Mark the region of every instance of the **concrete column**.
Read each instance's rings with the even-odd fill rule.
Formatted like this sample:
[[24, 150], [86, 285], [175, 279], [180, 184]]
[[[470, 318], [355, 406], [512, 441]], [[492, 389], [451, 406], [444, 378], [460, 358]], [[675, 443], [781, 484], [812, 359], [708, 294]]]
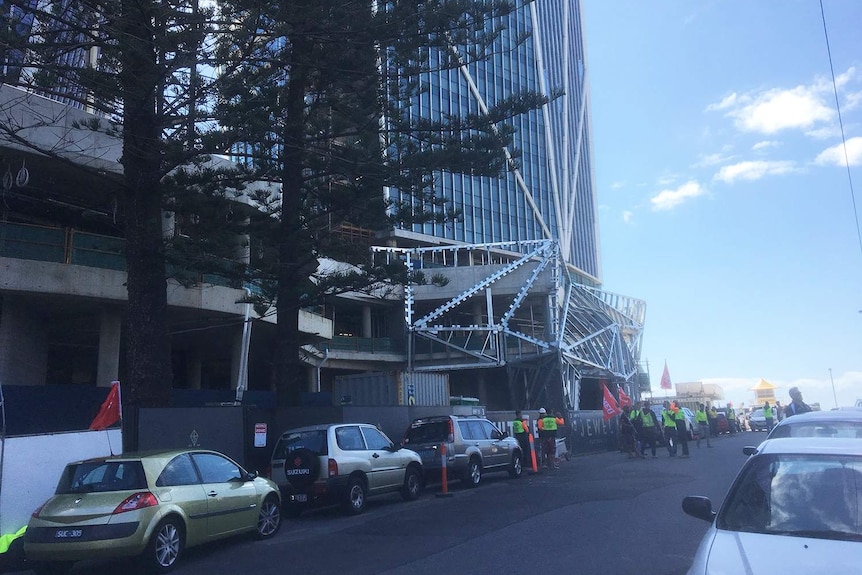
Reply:
[[232, 332], [231, 359], [231, 389], [236, 389], [239, 376], [240, 375], [239, 370], [241, 366], [241, 359], [243, 351], [243, 345], [242, 330], [241, 328]]
[[485, 370], [475, 370], [478, 371], [477, 385], [478, 397], [482, 405], [487, 405], [488, 402], [487, 381]]
[[100, 314], [100, 329], [96, 384], [100, 387], [109, 387], [111, 383], [119, 378], [120, 349], [122, 316], [120, 311], [112, 309], [103, 309]]
[[371, 306], [365, 304], [362, 308], [362, 338], [372, 338], [372, 321]]

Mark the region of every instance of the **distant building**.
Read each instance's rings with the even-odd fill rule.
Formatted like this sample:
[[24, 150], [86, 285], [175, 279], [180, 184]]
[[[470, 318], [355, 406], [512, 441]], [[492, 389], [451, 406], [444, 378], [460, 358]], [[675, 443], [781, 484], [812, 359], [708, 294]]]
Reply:
[[676, 395], [653, 399], [663, 401], [675, 401], [678, 405], [688, 407], [693, 410], [697, 408], [697, 403], [711, 404], [718, 406], [717, 401], [724, 399], [724, 393], [722, 388], [715, 384], [706, 384], [700, 381], [695, 382], [679, 383], [675, 385]]
[[769, 402], [774, 407], [776, 400], [775, 390], [779, 387], [761, 378], [757, 385], [750, 389], [754, 392], [755, 397], [753, 402], [753, 406], [763, 406], [765, 402]]

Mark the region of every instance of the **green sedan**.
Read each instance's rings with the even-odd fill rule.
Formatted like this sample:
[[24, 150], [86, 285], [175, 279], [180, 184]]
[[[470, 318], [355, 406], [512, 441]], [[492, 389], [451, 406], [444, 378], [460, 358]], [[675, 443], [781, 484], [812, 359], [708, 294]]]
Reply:
[[150, 572], [163, 573], [173, 568], [185, 548], [241, 533], [253, 533], [259, 539], [273, 537], [281, 525], [280, 493], [276, 483], [245, 470], [233, 460], [218, 452], [192, 449], [129, 454], [70, 463], [66, 466], [54, 495], [33, 513], [24, 537], [25, 556], [39, 575], [67, 573], [76, 560], [139, 556]]

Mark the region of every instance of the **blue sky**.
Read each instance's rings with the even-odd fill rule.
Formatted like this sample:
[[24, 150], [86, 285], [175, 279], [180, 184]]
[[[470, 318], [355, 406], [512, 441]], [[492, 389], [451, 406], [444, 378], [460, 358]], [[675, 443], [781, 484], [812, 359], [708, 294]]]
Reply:
[[665, 360], [673, 383], [700, 381], [722, 385], [726, 400], [749, 405], [754, 398], [750, 388], [762, 378], [779, 386], [778, 400], [788, 401], [787, 390], [797, 384], [807, 401], [834, 408], [832, 380], [841, 406], [862, 398], [862, 256], [850, 180], [862, 216], [862, 1], [823, 0], [850, 166], [846, 167], [819, 1], [815, 0], [582, 0], [590, 79], [595, 174], [598, 196], [604, 289], [647, 301], [642, 360], [647, 361], [656, 394]]

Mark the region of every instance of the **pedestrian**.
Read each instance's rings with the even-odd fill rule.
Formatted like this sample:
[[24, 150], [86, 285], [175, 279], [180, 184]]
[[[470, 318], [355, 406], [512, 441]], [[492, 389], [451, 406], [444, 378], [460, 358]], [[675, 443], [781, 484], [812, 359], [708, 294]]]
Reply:
[[731, 434], [735, 434], [737, 431], [737, 417], [736, 412], [731, 401], [727, 403], [726, 415], [728, 422], [729, 430]]
[[776, 422], [779, 422], [784, 418], [783, 409], [780, 403], [780, 401], [776, 400], [775, 403], [774, 409]]
[[718, 414], [716, 408], [712, 405], [708, 403], [707, 410], [708, 422], [710, 429], [710, 433], [711, 437], [718, 437], [717, 428]]
[[542, 458], [542, 466], [552, 469], [555, 467], [556, 443], [557, 419], [546, 412], [545, 408], [540, 408], [539, 413], [539, 419], [537, 423], [539, 431], [539, 436], [541, 444]]
[[662, 422], [664, 437], [670, 458], [677, 456], [677, 428], [674, 414], [671, 409], [669, 401], [665, 400], [663, 403], [662, 418]]
[[518, 410], [512, 423], [513, 435], [520, 445], [522, 454], [522, 460], [527, 465], [531, 461], [532, 455], [529, 437], [530, 429], [528, 420], [524, 418], [521, 410]]
[[676, 438], [678, 445], [682, 448], [681, 458], [689, 458], [688, 437], [687, 421], [684, 410], [682, 409], [674, 402], [671, 406], [671, 410], [674, 414], [676, 429]]
[[772, 430], [774, 421], [774, 412], [768, 401], [765, 401], [763, 409], [763, 414], [765, 419], [766, 425], [766, 429], [767, 433]]
[[641, 410], [641, 417], [640, 417], [643, 433], [641, 444], [642, 453], [645, 455], [649, 447], [652, 457], [656, 458], [656, 445], [661, 434], [658, 421], [655, 413], [651, 410], [649, 401], [645, 401]]
[[637, 457], [644, 458], [637, 447], [637, 433], [631, 419], [631, 415], [633, 411], [630, 405], [623, 406], [623, 411], [620, 417], [620, 430], [621, 444], [623, 451], [627, 453], [630, 460]]
[[706, 444], [708, 448], [712, 448], [710, 440], [710, 432], [707, 414], [703, 403], [698, 403], [698, 408], [695, 414], [695, 421], [698, 427], [698, 435], [696, 443], [697, 447], [700, 448], [701, 439], [706, 439]]
[[794, 387], [789, 390], [789, 394], [791, 398], [791, 402], [784, 410], [785, 417], [788, 417], [802, 413], [806, 413], [812, 411], [811, 407], [804, 402], [801, 393], [797, 387]]
[[643, 448], [642, 439], [643, 433], [642, 406], [642, 402], [638, 401], [635, 404], [629, 415], [629, 417], [633, 425], [635, 432], [635, 437], [636, 447], [639, 453], [643, 454]]

